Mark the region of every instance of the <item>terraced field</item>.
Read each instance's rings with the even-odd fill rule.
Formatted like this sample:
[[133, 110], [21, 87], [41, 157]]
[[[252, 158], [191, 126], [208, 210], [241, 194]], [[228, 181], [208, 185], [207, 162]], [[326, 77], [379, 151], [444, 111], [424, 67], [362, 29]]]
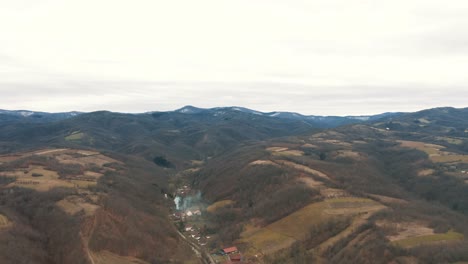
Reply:
[[[327, 221], [336, 216], [350, 216], [355, 219], [350, 229], [342, 232], [335, 240], [329, 240], [327, 246], [334, 243], [343, 237], [346, 237], [355, 228], [364, 223], [367, 218], [374, 213], [386, 207], [372, 200], [364, 198], [347, 197], [345, 198], [337, 198], [325, 200], [326, 201], [311, 204], [265, 227], [261, 228], [249, 226], [241, 235], [240, 243], [247, 243], [249, 247], [248, 255], [263, 254], [270, 254], [281, 249], [291, 246], [295, 241], [304, 240], [307, 236], [311, 228]], [[365, 217], [359, 216], [364, 214]]]
[[463, 240], [464, 238], [463, 234], [458, 233], [453, 231], [447, 231], [449, 232], [439, 234], [435, 234], [419, 236], [393, 241], [392, 244], [401, 247], [405, 248], [409, 248], [422, 245], [437, 243], [442, 242], [447, 242]]

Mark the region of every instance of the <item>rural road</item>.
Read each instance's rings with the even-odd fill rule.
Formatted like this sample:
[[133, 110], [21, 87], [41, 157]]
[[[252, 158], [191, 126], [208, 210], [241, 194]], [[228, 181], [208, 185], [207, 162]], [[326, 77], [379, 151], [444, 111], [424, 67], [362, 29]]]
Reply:
[[205, 250], [195, 243], [191, 241], [184, 235], [179, 231], [176, 232], [189, 244], [192, 249], [204, 264], [216, 264], [216, 263], [213, 259], [210, 254], [208, 254]]

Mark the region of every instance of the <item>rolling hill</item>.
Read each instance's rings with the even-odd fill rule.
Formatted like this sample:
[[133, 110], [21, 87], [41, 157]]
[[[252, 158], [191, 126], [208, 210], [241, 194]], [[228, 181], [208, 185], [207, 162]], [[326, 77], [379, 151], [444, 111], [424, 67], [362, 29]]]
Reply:
[[[264, 113], [240, 107], [227, 107], [204, 109], [188, 106], [174, 111], [126, 114], [104, 111], [66, 115], [39, 122], [18, 112], [0, 114], [0, 253], [0, 263], [213, 263], [210, 258], [221, 263], [227, 257], [217, 254], [220, 248], [236, 245], [246, 263], [452, 263], [468, 261], [468, 172], [468, 120], [467, 109], [439, 108], [412, 113], [390, 113], [376, 116], [348, 117], [316, 117], [284, 112]], [[186, 212], [176, 211], [171, 198], [182, 193], [185, 200], [193, 200], [200, 215], [171, 223], [176, 215]], [[184, 227], [197, 226], [198, 233], [186, 233]], [[196, 257], [201, 252], [212, 257]]]

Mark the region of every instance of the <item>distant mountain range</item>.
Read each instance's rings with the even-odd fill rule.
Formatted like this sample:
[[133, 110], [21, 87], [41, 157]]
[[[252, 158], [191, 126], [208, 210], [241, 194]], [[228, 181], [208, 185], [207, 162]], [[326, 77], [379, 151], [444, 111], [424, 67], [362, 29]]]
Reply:
[[7, 121], [18, 121], [41, 122], [48, 122], [61, 120], [76, 116], [83, 113], [81, 112], [74, 111], [70, 112], [52, 113], [45, 112], [41, 112], [25, 110], [0, 110], [0, 123]]
[[[400, 115], [402, 113], [396, 112], [386, 113], [375, 115], [351, 116], [327, 116], [305, 115], [293, 112], [283, 112], [279, 111], [269, 112], [262, 112], [242, 107], [226, 107], [204, 108], [200, 108], [192, 106], [185, 106], [181, 108], [173, 111], [155, 111], [144, 113], [142, 114], [169, 113], [177, 113], [194, 115], [195, 114], [202, 114], [215, 115], [219, 116], [233, 111], [273, 118], [291, 119], [300, 121], [304, 121], [316, 127], [323, 128], [332, 128], [337, 126], [359, 122], [369, 121], [373, 121], [381, 118]], [[25, 110], [0, 110], [0, 123], [17, 121], [40, 122], [49, 122], [67, 119], [84, 113], [75, 111], [56, 113], [40, 112]]]
[[221, 115], [227, 112], [235, 111], [267, 117], [297, 120], [306, 122], [316, 127], [323, 128], [331, 128], [343, 125], [367, 121], [374, 121], [382, 118], [396, 116], [403, 114], [400, 112], [392, 112], [373, 115], [351, 116], [327, 116], [307, 115], [299, 114], [301, 113], [276, 111], [272, 112], [262, 112], [242, 107], [235, 107], [237, 106], [229, 107], [203, 108], [199, 108], [192, 106], [186, 106], [171, 112], [187, 114], [206, 114]]

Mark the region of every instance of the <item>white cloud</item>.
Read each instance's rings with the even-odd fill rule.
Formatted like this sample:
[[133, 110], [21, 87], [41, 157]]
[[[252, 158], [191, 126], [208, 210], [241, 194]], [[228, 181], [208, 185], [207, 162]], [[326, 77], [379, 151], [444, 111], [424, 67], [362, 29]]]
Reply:
[[[289, 1], [281, 0], [201, 0], [197, 1], [181, 0], [164, 1], [150, 0], [80, 0], [19, 0], [0, 3], [0, 93], [0, 108], [32, 108], [51, 111], [108, 109], [118, 111], [167, 110], [190, 104], [205, 106], [238, 105], [267, 110], [286, 110], [314, 114], [352, 114], [389, 111], [414, 110], [441, 105], [464, 106], [459, 97], [466, 94], [468, 55], [468, 16], [468, 2], [457, 0], [448, 2], [439, 0], [350, 1], [340, 0]], [[407, 94], [414, 96], [409, 101]]]

